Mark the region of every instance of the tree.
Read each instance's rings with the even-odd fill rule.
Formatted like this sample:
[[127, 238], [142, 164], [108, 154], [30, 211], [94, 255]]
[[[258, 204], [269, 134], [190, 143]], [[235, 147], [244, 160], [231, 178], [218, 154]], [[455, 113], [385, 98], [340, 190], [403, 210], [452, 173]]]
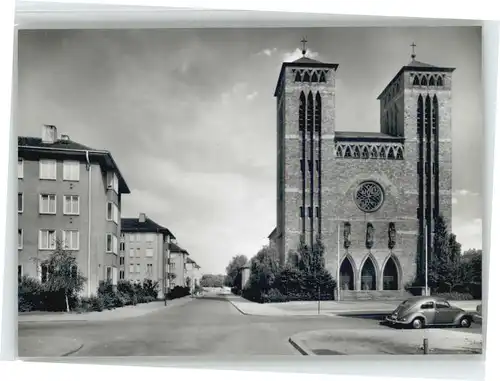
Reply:
[[276, 249], [272, 246], [265, 246], [251, 259], [250, 274], [248, 284], [246, 288], [254, 290], [255, 295], [259, 293], [267, 293], [273, 287], [276, 277], [279, 273], [279, 263]]
[[461, 246], [456, 240], [456, 235], [448, 233], [447, 227], [443, 217], [440, 215], [436, 220], [434, 232], [434, 236], [432, 256], [429, 263], [428, 276], [429, 285], [433, 291], [446, 289], [450, 293], [456, 286], [463, 285], [467, 275], [466, 269], [463, 265], [460, 254], [461, 252]]
[[238, 287], [237, 281], [238, 276], [241, 276], [241, 268], [249, 261], [245, 255], [237, 255], [232, 258], [230, 262], [226, 268], [226, 280], [225, 282], [227, 286], [232, 287]]
[[86, 280], [78, 268], [76, 257], [69, 251], [64, 248], [62, 242], [58, 240], [56, 242], [56, 247], [47, 260], [42, 262], [42, 266], [47, 266], [49, 275], [47, 281], [44, 285], [47, 291], [62, 292], [65, 299], [66, 309], [68, 313], [70, 310], [69, 297], [78, 293], [82, 290]]
[[205, 274], [201, 277], [200, 284], [203, 287], [219, 288], [224, 286], [225, 278], [227, 276], [218, 274], [219, 275], [209, 274]]
[[192, 282], [190, 277], [187, 277], [186, 280], [186, 287], [191, 288], [191, 282]]

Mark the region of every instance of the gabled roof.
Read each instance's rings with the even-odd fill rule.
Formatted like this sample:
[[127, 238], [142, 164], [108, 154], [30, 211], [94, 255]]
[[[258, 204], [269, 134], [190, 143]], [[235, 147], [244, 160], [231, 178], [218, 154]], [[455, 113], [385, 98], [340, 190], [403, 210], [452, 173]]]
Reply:
[[100, 150], [89, 147], [69, 139], [58, 139], [53, 143], [44, 142], [41, 138], [34, 137], [18, 136], [18, 153], [19, 157], [24, 158], [31, 156], [46, 158], [56, 156], [62, 156], [75, 157], [84, 162], [88, 151], [90, 161], [97, 161], [102, 168], [116, 172], [119, 182], [119, 191], [123, 194], [129, 194], [130, 190], [110, 152], [106, 150]]
[[170, 252], [174, 253], [178, 253], [185, 254], [189, 255], [189, 253], [184, 249], [179, 246], [175, 243], [171, 242], [173, 243], [170, 243]]
[[328, 63], [324, 63], [304, 56], [292, 62], [283, 62], [278, 79], [274, 94], [274, 96], [277, 96], [284, 73], [287, 67], [299, 67], [322, 68], [330, 68], [337, 71], [338, 64]]
[[169, 229], [162, 226], [158, 224], [154, 221], [147, 217], [144, 222], [140, 222], [139, 218], [121, 218], [121, 231], [124, 233], [159, 233], [170, 236], [172, 240], [176, 237], [171, 233]]
[[383, 90], [377, 98], [377, 99], [381, 99], [383, 95], [386, 91], [399, 77], [403, 72], [411, 71], [422, 72], [453, 72], [456, 68], [446, 67], [441, 67], [433, 65], [418, 61], [413, 58], [407, 65], [403, 66]]

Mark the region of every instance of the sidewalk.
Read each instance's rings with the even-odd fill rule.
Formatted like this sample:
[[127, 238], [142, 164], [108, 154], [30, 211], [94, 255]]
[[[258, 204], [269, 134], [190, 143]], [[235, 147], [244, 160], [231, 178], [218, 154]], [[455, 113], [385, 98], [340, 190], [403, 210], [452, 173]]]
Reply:
[[164, 305], [164, 301], [159, 301], [131, 306], [127, 306], [110, 310], [105, 310], [101, 312], [71, 313], [29, 312], [31, 313], [19, 313], [18, 318], [18, 323], [47, 322], [78, 321], [102, 321], [119, 320], [138, 317], [151, 313], [159, 311], [176, 306], [184, 305], [195, 299], [190, 296], [167, 301], [167, 306]]
[[423, 345], [424, 337], [428, 339], [429, 354], [482, 354], [482, 335], [478, 333], [471, 333], [441, 329], [407, 330], [388, 330], [366, 329], [348, 330], [323, 330], [303, 332], [292, 336], [289, 340], [290, 344], [303, 355], [354, 355], [401, 354], [405, 355], [414, 354], [423, 354]]
[[[260, 304], [249, 301], [239, 296], [233, 295], [227, 295], [227, 299], [232, 303], [235, 308], [245, 315], [264, 316], [328, 316], [352, 313], [390, 313], [399, 305], [400, 301], [321, 301], [320, 306], [320, 313], [318, 314], [318, 301], [304, 301], [277, 303]], [[482, 301], [450, 301], [451, 304], [468, 311], [475, 311], [477, 306]]]

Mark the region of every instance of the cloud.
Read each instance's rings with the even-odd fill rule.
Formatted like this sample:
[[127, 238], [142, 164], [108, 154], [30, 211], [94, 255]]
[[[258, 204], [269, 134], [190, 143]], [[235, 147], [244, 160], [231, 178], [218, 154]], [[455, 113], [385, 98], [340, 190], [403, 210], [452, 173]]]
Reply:
[[271, 48], [273, 49], [266, 48], [259, 52], [257, 55], [263, 55], [270, 56], [274, 54], [277, 50], [277, 48]]
[[[294, 50], [295, 51], [285, 53], [283, 56], [283, 61], [286, 62], [291, 62], [296, 60], [302, 57], [302, 50], [298, 48]], [[307, 50], [306, 55], [308, 57], [313, 59], [317, 57], [319, 53], [310, 51], [311, 50]]]
[[252, 100], [259, 94], [257, 93], [259, 92], [255, 91], [251, 93], [246, 96], [246, 99], [248, 100]]

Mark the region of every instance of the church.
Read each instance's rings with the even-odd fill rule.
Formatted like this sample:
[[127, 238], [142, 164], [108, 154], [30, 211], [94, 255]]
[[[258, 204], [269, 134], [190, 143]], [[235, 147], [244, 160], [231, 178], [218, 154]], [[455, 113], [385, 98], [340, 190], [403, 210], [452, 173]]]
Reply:
[[277, 104], [277, 225], [269, 237], [278, 250], [282, 264], [296, 250], [302, 237], [308, 246], [320, 237], [325, 247], [325, 265], [335, 279], [340, 279], [339, 285], [344, 299], [357, 298], [361, 295], [370, 295], [374, 298], [403, 293], [405, 285], [424, 273], [425, 260], [431, 256], [433, 227], [436, 216], [442, 215], [451, 230], [452, 194], [451, 89], [453, 68], [436, 66], [417, 61], [414, 49], [409, 63], [401, 68], [382, 90], [377, 100], [380, 105], [380, 132], [355, 132], [337, 131], [336, 114], [336, 75], [340, 69], [338, 64], [321, 62], [307, 57], [304, 45], [300, 59], [282, 64], [275, 92]]

